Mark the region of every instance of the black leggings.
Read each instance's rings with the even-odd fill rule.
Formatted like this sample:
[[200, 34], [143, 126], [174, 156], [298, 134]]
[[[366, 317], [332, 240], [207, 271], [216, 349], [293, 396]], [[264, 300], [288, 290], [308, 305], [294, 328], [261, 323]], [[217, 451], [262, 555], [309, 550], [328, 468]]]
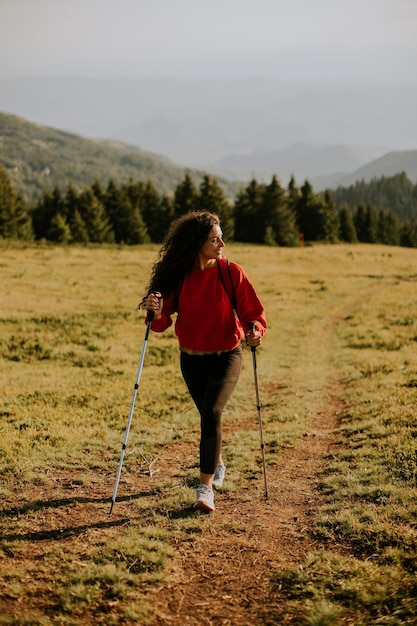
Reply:
[[222, 437], [221, 424], [222, 413], [227, 402], [236, 385], [240, 374], [242, 363], [242, 347], [239, 346], [233, 350], [219, 354], [199, 355], [192, 355], [182, 352], [180, 357], [181, 371], [191, 396], [200, 414], [201, 426], [200, 451], [200, 472], [207, 474], [214, 474], [221, 452]]

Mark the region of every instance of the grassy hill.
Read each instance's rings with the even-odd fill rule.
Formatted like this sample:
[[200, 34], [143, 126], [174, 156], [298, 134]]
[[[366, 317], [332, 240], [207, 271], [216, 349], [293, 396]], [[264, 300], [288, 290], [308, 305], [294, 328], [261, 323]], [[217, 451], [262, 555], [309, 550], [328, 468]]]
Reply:
[[[172, 192], [188, 170], [198, 185], [204, 172], [188, 169], [174, 164], [164, 157], [150, 153], [118, 141], [89, 139], [81, 137], [75, 134], [36, 124], [14, 115], [4, 113], [0, 113], [0, 164], [6, 168], [15, 187], [27, 200], [33, 200], [45, 190], [57, 185], [64, 190], [69, 180], [77, 187], [82, 188], [98, 179], [105, 186], [111, 177], [119, 184], [132, 178], [136, 180], [152, 180], [159, 192]], [[239, 185], [217, 178], [226, 194], [233, 198]]]

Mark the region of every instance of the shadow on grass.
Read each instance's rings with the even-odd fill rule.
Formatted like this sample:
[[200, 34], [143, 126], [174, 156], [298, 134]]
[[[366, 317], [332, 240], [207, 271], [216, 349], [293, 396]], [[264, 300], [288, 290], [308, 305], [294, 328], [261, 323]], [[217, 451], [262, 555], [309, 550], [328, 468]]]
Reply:
[[[93, 521], [89, 524], [24, 533], [1, 534], [1, 542], [26, 541], [33, 541], [64, 540], [70, 537], [79, 535], [91, 529], [100, 530], [131, 524], [136, 519], [144, 520], [142, 516], [135, 518], [131, 516], [114, 519], [111, 515], [111, 497], [91, 498], [76, 496], [78, 497], [50, 500], [37, 500], [20, 507], [14, 507], [0, 512], [0, 518], [18, 518], [26, 514], [52, 508], [67, 507], [76, 504], [108, 504], [108, 521]], [[196, 510], [193, 506], [187, 505], [180, 509], [169, 511], [163, 510], [159, 513], [172, 519], [186, 519], [203, 513]], [[154, 491], [144, 491], [137, 493], [119, 497], [114, 504], [116, 508], [118, 504], [156, 495]], [[158, 513], [157, 508], [153, 511]]]
[[199, 511], [192, 506], [188, 505], [178, 510], [169, 511], [168, 515], [169, 519], [175, 520], [182, 519], [186, 519], [198, 516], [199, 515], [207, 515], [208, 513], [203, 511]]
[[17, 533], [8, 535], [3, 534], [1, 538], [2, 542], [25, 541], [33, 542], [37, 541], [60, 540], [66, 539], [75, 535], [79, 535], [91, 529], [106, 529], [125, 525], [131, 522], [133, 518], [124, 518], [106, 522], [97, 522], [90, 524], [78, 526], [75, 526], [47, 531], [30, 532], [22, 534]]
[[[24, 515], [31, 512], [36, 512], [45, 509], [66, 507], [75, 504], [87, 504], [89, 503], [104, 504], [108, 503], [110, 508], [111, 501], [111, 497], [93, 498], [78, 496], [68, 498], [63, 498], [51, 500], [38, 499], [21, 507], [15, 507], [8, 509], [3, 509], [0, 513], [0, 518], [14, 517]], [[155, 491], [142, 491], [144, 492], [117, 497], [115, 504], [128, 501], [150, 496], [155, 495]]]

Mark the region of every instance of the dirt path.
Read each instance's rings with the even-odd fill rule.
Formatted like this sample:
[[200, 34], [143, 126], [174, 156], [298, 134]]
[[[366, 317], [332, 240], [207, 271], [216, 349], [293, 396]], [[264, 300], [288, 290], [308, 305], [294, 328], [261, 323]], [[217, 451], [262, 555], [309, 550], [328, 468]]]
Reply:
[[[205, 624], [209, 626], [246, 626], [295, 624], [288, 612], [284, 613], [279, 578], [280, 572], [303, 561], [307, 553], [320, 547], [313, 539], [309, 530], [315, 507], [323, 498], [319, 489], [320, 477], [326, 466], [326, 458], [335, 444], [334, 432], [345, 409], [344, 387], [340, 372], [332, 365], [331, 348], [334, 332], [340, 317], [346, 313], [345, 306], [339, 303], [332, 315], [326, 308], [310, 322], [310, 349], [321, 362], [318, 369], [323, 373], [320, 382], [321, 405], [315, 413], [304, 436], [298, 438], [295, 446], [284, 449], [278, 456], [278, 464], [267, 468], [269, 499], [265, 501], [262, 481], [244, 487], [250, 496], [246, 502], [245, 493], [216, 495], [216, 515], [221, 523], [211, 532], [192, 542], [178, 545], [174, 576], [167, 585], [155, 590], [152, 596], [154, 618], [148, 621], [149, 626]], [[322, 332], [315, 333], [319, 326]]]
[[280, 456], [278, 465], [268, 471], [269, 500], [265, 502], [262, 485], [248, 487], [251, 502], [243, 502], [239, 496], [217, 494], [215, 515], [221, 520], [217, 529], [197, 540], [179, 545], [177, 551], [174, 576], [169, 585], [153, 590], [152, 603], [155, 617], [148, 622], [149, 626], [160, 626], [168, 624], [196, 624], [241, 626], [263, 624], [288, 624], [280, 606], [279, 572], [302, 560], [308, 552], [318, 547], [308, 534], [309, 519], [315, 506], [321, 499], [318, 483], [333, 441], [332, 434], [343, 408], [343, 386], [335, 377], [323, 391], [323, 406], [312, 424], [307, 435], [299, 439], [294, 448], [287, 448]]

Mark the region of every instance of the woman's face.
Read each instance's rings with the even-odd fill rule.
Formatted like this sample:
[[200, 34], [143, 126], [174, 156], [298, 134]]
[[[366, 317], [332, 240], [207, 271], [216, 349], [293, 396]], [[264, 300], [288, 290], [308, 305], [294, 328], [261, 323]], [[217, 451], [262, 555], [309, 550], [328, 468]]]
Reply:
[[200, 264], [207, 265], [214, 260], [222, 259], [223, 248], [225, 244], [222, 238], [223, 234], [221, 229], [219, 225], [214, 225], [211, 230], [204, 244], [200, 249], [199, 254], [199, 258]]

